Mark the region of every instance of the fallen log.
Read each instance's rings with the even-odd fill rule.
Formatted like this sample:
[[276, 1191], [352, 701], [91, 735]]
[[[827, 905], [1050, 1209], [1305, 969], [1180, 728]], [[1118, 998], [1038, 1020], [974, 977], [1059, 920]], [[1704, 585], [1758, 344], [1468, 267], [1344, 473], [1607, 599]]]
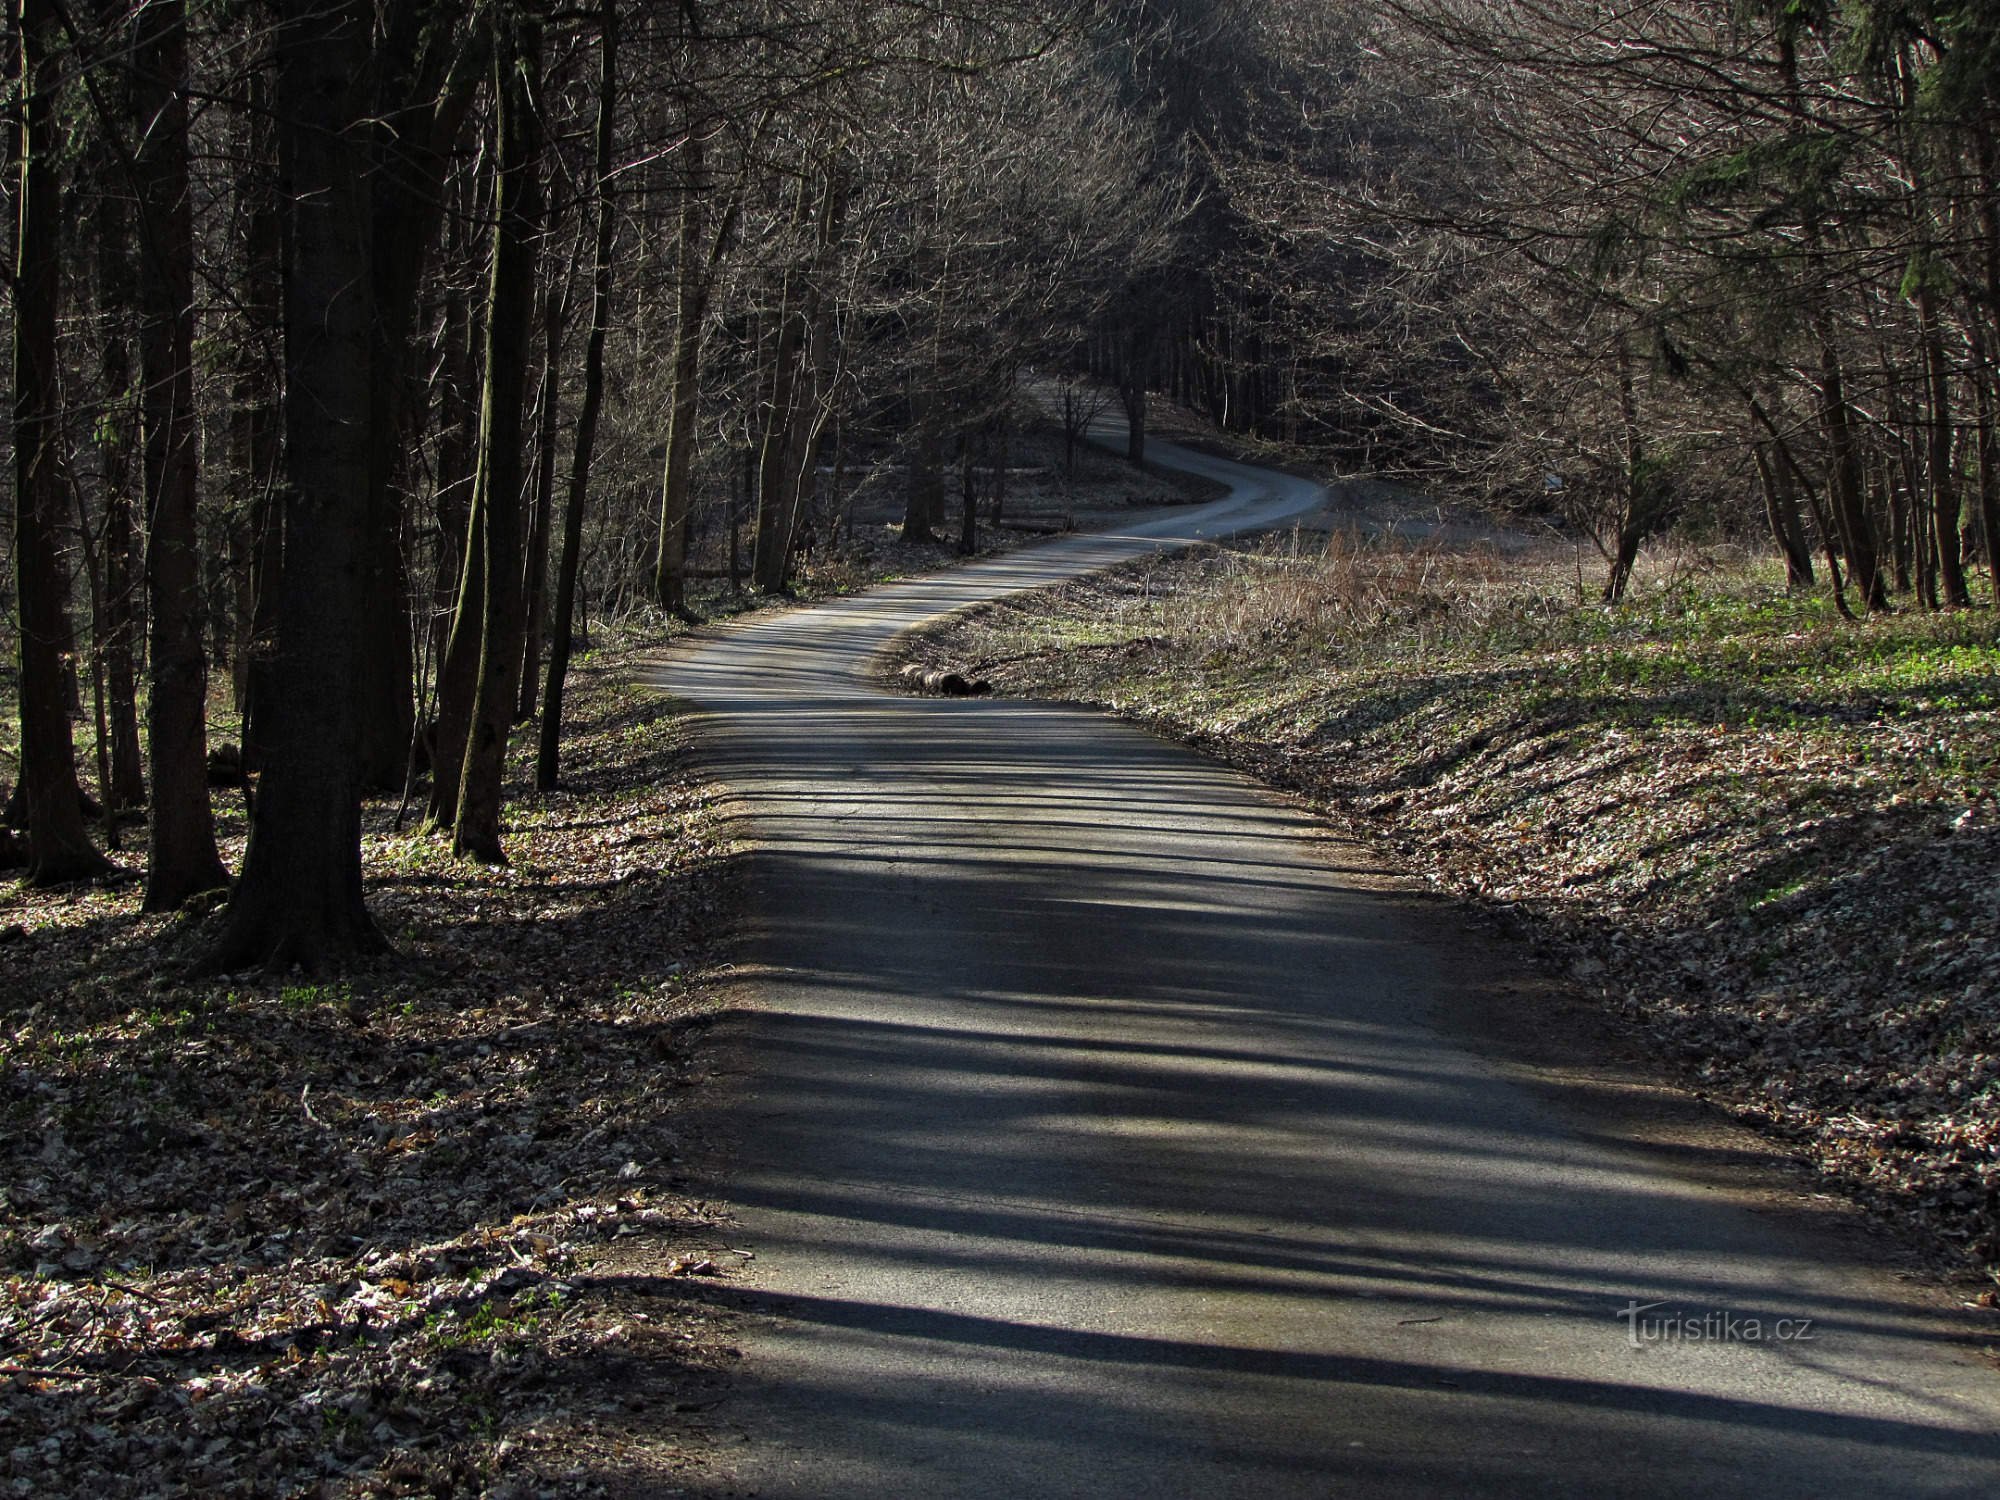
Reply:
[[991, 683], [983, 679], [970, 678], [958, 671], [950, 669], [927, 668], [913, 662], [902, 669], [900, 676], [917, 691], [938, 696], [968, 697], [991, 695]]

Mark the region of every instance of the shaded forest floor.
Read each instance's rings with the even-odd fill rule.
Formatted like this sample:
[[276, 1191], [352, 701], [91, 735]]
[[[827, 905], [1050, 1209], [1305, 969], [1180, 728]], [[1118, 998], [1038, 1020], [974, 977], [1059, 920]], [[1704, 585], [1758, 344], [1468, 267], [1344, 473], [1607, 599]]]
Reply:
[[[583, 1492], [632, 1440], [639, 1410], [654, 1433], [689, 1423], [729, 1353], [693, 1283], [731, 1260], [724, 1233], [677, 1175], [679, 1102], [702, 1077], [703, 987], [729, 907], [731, 845], [711, 793], [686, 768], [681, 730], [664, 703], [628, 685], [634, 638], [578, 661], [566, 791], [542, 798], [514, 787], [507, 869], [459, 865], [438, 839], [389, 832], [392, 804], [370, 804], [365, 839], [369, 902], [399, 955], [330, 984], [251, 975], [198, 983], [178, 976], [202, 919], [141, 916], [138, 882], [55, 893], [6, 892], [0, 920], [0, 1494], [90, 1496], [481, 1493], [502, 1473], [524, 1493]], [[241, 853], [241, 810], [225, 802], [225, 857]], [[654, 1464], [672, 1464], [672, 1443], [653, 1439]]]
[[1948, 1263], [2000, 1273], [2000, 731], [2000, 631], [1991, 608], [1845, 624], [1823, 597], [1791, 597], [1766, 567], [1736, 554], [1676, 551], [1649, 559], [1628, 603], [1612, 609], [1585, 598], [1575, 553], [1451, 524], [1384, 529], [1353, 500], [1325, 528], [1192, 551], [985, 606], [908, 642], [905, 658], [989, 678], [1000, 692], [1092, 703], [1190, 742], [1318, 805], [1407, 868], [1530, 940], [1556, 972], [1631, 1020], [1642, 1042], [1696, 1090], [1773, 1135]]

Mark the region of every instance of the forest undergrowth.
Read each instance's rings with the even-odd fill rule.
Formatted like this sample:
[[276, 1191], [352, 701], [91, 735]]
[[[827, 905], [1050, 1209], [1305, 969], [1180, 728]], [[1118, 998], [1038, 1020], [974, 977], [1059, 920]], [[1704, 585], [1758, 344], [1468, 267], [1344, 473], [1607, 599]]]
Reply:
[[911, 658], [989, 678], [1000, 692], [1089, 702], [1189, 741], [1317, 804], [1433, 885], [1494, 915], [1572, 982], [1626, 1016], [1690, 1086], [1763, 1129], [1949, 1263], [2000, 1279], [2000, 817], [2000, 630], [1990, 607], [1843, 622], [1825, 597], [1789, 594], [1769, 565], [1726, 549], [1668, 548], [1649, 559], [1624, 606], [1594, 602], [1570, 547], [1400, 540], [1338, 529], [1255, 539], [1151, 560], [960, 615], [908, 644]]

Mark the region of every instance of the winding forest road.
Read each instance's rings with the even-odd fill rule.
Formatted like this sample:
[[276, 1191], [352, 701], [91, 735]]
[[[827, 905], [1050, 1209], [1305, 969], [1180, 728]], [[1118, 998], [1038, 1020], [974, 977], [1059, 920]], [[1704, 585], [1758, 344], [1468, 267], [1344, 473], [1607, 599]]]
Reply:
[[660, 681], [699, 708], [714, 770], [741, 795], [755, 838], [749, 892], [754, 1003], [725, 1040], [746, 1071], [725, 1122], [738, 1151], [725, 1186], [755, 1258], [725, 1298], [744, 1312], [745, 1374], [718, 1417], [747, 1440], [720, 1453], [698, 1492], [787, 1498], [1582, 1495], [2000, 1495], [2000, 1382], [1963, 1325], [1825, 1234], [1628, 1142], [1461, 1035], [1467, 1005], [1461, 932], [1444, 911], [1372, 879], [1307, 817], [1228, 769], [1096, 714], [1023, 702], [897, 698], [868, 685], [866, 664], [897, 633], [938, 613], [1194, 537], [1280, 523], [1322, 502], [1311, 484], [1159, 445], [1157, 458], [1229, 481], [1231, 498], [753, 623], [672, 658]]

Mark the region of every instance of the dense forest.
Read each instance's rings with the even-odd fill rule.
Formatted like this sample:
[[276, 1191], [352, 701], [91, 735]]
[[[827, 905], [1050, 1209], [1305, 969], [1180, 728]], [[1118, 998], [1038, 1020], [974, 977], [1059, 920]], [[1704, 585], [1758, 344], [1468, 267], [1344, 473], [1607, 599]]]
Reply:
[[[230, 889], [204, 961], [216, 969], [320, 962], [383, 944], [363, 902], [358, 847], [362, 796], [422, 789], [425, 824], [469, 860], [500, 862], [509, 731], [537, 720], [537, 784], [560, 781], [564, 687], [575, 632], [588, 615], [690, 611], [690, 580], [725, 569], [762, 594], [784, 593], [795, 552], [869, 485], [903, 488], [905, 537], [974, 536], [979, 475], [1004, 476], [1008, 438], [1054, 382], [1092, 382], [1123, 397], [1132, 457], [1143, 457], [1149, 391], [1208, 413], [1221, 428], [1555, 521], [1596, 542], [1616, 600], [1644, 543], [1676, 524], [1769, 538], [1797, 588], [1828, 588], [1846, 614], [1972, 606], [2000, 524], [2000, 198], [1995, 195], [2000, 19], [1989, 7], [1862, 0], [1669, 0], [1617, 12], [1558, 0], [1265, 0], [713, 0], [555, 8], [523, 0], [293, 4], [16, 0], [11, 17], [8, 330], [13, 367], [10, 632], [18, 643], [15, 855], [39, 884], [101, 875], [121, 816], [145, 808], [148, 910]], [[255, 780], [251, 841], [233, 881], [214, 838], [210, 782], [237, 770]], [[241, 745], [220, 746], [207, 721], [219, 694], [242, 718]]]

